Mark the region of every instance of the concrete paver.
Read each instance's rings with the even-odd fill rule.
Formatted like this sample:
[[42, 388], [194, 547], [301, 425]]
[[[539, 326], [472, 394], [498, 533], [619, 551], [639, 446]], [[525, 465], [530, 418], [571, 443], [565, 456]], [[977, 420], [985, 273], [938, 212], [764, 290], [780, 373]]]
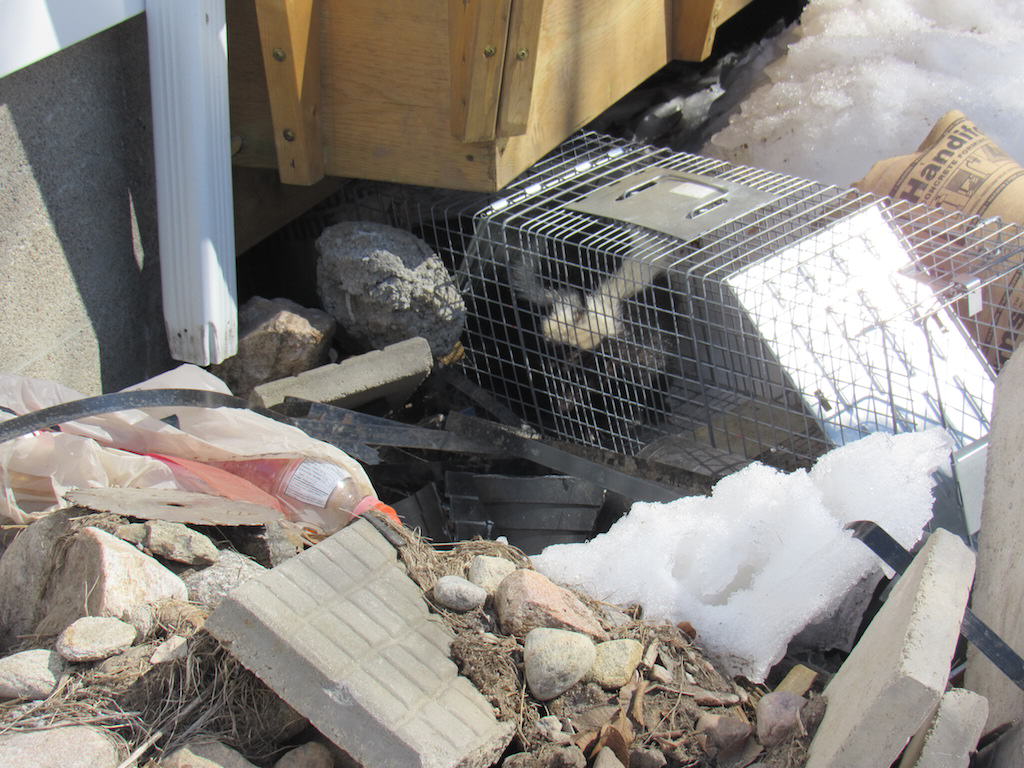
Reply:
[[498, 722], [491, 706], [468, 680], [460, 676], [448, 655], [451, 633], [428, 609], [420, 589], [398, 565], [396, 551], [367, 521], [358, 520], [325, 541], [236, 589], [211, 615], [205, 627], [241, 661], [326, 736], [367, 768], [448, 768], [484, 768], [498, 758], [511, 737], [512, 725]]
[[890, 596], [835, 677], [824, 690], [830, 705], [811, 745], [806, 768], [873, 768], [891, 764], [936, 708], [945, 689], [951, 659], [954, 652], [974, 572], [974, 554], [957, 536], [940, 529], [933, 533], [893, 589]]

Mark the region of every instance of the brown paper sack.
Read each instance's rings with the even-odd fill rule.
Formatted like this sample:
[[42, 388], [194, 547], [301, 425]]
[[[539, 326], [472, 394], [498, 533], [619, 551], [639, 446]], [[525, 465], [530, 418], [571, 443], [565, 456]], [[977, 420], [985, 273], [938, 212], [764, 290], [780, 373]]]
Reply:
[[[864, 179], [855, 185], [858, 189], [930, 206], [959, 211], [982, 218], [999, 217], [1005, 221], [1024, 225], [1024, 170], [960, 111], [950, 111], [940, 119], [914, 154], [887, 159], [875, 164]], [[981, 308], [965, 299], [955, 305], [968, 331], [980, 346], [987, 360], [997, 372], [1012, 352], [1024, 330], [1024, 278], [1019, 270], [991, 279], [978, 264], [968, 263], [969, 253], [952, 237], [945, 251], [933, 251], [925, 267], [935, 267], [932, 276], [951, 279], [954, 273], [961, 284], [972, 276], [981, 278]]]

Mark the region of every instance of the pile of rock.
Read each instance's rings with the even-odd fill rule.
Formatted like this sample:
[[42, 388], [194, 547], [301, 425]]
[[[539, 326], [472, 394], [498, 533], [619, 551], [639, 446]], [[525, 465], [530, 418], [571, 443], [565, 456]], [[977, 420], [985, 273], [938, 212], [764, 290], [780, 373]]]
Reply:
[[[272, 722], [262, 724], [281, 742], [296, 736], [309, 725], [238, 666], [233, 666], [202, 629], [206, 616], [234, 586], [267, 569], [233, 550], [218, 548], [210, 537], [184, 524], [160, 521], [130, 522], [118, 516], [73, 510], [54, 513], [23, 529], [0, 558], [0, 638], [7, 655], [0, 659], [0, 764], [10, 768], [49, 766], [112, 768], [121, 765], [132, 745], [160, 726], [170, 748], [161, 759], [161, 767], [254, 765], [228, 746], [210, 742], [219, 729], [209, 716], [217, 705], [202, 687], [210, 681], [197, 678], [186, 689], [174, 667], [202, 675], [205, 663], [194, 658], [199, 654], [239, 677], [230, 683], [241, 693], [248, 685], [264, 703], [259, 716], [272, 715]], [[334, 760], [329, 748], [312, 741], [281, 756], [274, 766], [331, 766]], [[192, 718], [175, 719], [189, 702], [165, 701], [169, 694], [191, 692], [201, 699]], [[209, 727], [193, 727], [198, 743], [174, 746], [173, 729], [181, 734], [205, 718]], [[266, 753], [280, 744], [250, 750]], [[253, 745], [236, 744], [248, 752]], [[240, 710], [250, 703], [237, 701]], [[163, 722], [155, 719], [163, 709]]]
[[[503, 557], [477, 555], [462, 566], [458, 558], [448, 558], [455, 572], [425, 579], [413, 569], [441, 614], [449, 615], [459, 637], [452, 650], [462, 670], [503, 713], [508, 710], [501, 700], [509, 691], [527, 696], [518, 732], [519, 751], [506, 757], [501, 765], [511, 768], [555, 768], [559, 766], [638, 766], [642, 768], [718, 760], [720, 765], [750, 765], [760, 757], [769, 765], [800, 765], [809, 736], [824, 713], [824, 699], [803, 697], [811, 681], [798, 690], [780, 690], [766, 695], [756, 687], [746, 689], [723, 677], [695, 646], [692, 628], [635, 621], [615, 607], [597, 603], [556, 584], [543, 575]], [[488, 646], [512, 651], [517, 680], [499, 680], [479, 649]]]

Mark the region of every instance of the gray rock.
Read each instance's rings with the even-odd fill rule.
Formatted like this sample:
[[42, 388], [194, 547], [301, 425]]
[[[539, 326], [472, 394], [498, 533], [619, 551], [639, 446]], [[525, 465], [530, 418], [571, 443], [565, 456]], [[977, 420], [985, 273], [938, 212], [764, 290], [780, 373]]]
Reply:
[[34, 649], [17, 653], [0, 659], [0, 699], [23, 698], [35, 700], [47, 698], [56, 687], [65, 668], [65, 662], [58, 653], [45, 649]]
[[630, 752], [630, 760], [629, 764], [630, 768], [664, 768], [667, 764], [667, 759], [661, 750], [650, 748], [633, 748]]
[[122, 760], [116, 743], [101, 730], [86, 726], [77, 725], [37, 731], [11, 732], [0, 736], [0, 764], [6, 768], [116, 768]]
[[198, 603], [211, 609], [215, 608], [231, 590], [255, 576], [268, 570], [246, 557], [226, 549], [221, 554], [218, 562], [213, 565], [185, 576], [184, 580], [188, 590], [188, 598], [193, 602]]
[[537, 727], [541, 734], [549, 741], [554, 743], [563, 744], [567, 742], [572, 738], [570, 734], [564, 732], [562, 723], [559, 717], [552, 715], [540, 717], [537, 723]]
[[274, 768], [333, 768], [334, 760], [331, 751], [324, 745], [318, 742], [309, 742], [287, 752], [274, 764]]
[[518, 568], [516, 564], [504, 558], [484, 555], [476, 555], [470, 563], [467, 574], [468, 580], [486, 590], [487, 594], [493, 594], [497, 589], [503, 579]]
[[612, 749], [608, 747], [603, 747], [596, 757], [593, 763], [593, 768], [626, 768], [618, 758]]
[[581, 749], [576, 746], [566, 746], [544, 745], [537, 753], [539, 768], [586, 768], [586, 759]]
[[484, 588], [458, 576], [448, 575], [440, 578], [436, 583], [433, 589], [434, 599], [442, 606], [457, 612], [467, 612], [482, 607], [486, 601], [487, 593]]
[[145, 523], [146, 535], [143, 545], [151, 555], [191, 565], [206, 565], [217, 562], [221, 553], [208, 537], [181, 523], [158, 520], [152, 520]]
[[593, 642], [585, 635], [567, 630], [543, 628], [530, 630], [525, 639], [524, 660], [526, 680], [531, 693], [540, 701], [547, 701], [559, 695], [581, 680], [592, 667], [596, 653]]
[[588, 679], [592, 680], [605, 688], [620, 688], [628, 683], [640, 662], [643, 652], [643, 644], [631, 639], [621, 639], [598, 643], [595, 648], [595, 660], [593, 666], [588, 674]]
[[648, 676], [651, 680], [664, 685], [668, 685], [674, 682], [674, 677], [668, 669], [659, 664], [654, 664], [649, 671]]
[[734, 753], [739, 751], [753, 733], [753, 729], [750, 724], [736, 717], [705, 712], [700, 717], [697, 724], [697, 729], [706, 733], [715, 747], [722, 753]]
[[804, 732], [800, 717], [801, 710], [807, 701], [803, 697], [789, 691], [778, 691], [767, 694], [759, 700], [756, 708], [757, 734], [758, 742], [767, 747], [775, 746], [796, 735], [803, 736]]
[[137, 631], [135, 627], [117, 618], [88, 616], [77, 619], [58, 636], [55, 646], [56, 651], [65, 659], [71, 662], [89, 662], [105, 659], [131, 646], [137, 637]]
[[[152, 626], [152, 605], [166, 599], [186, 600], [187, 590], [182, 580], [161, 565], [126, 542], [94, 527], [85, 527], [76, 533], [61, 563], [57, 564], [47, 594], [48, 608], [35, 630], [40, 635], [58, 634], [80, 616], [114, 616], [130, 623], [144, 636]], [[89, 585], [89, 589], [83, 593], [83, 585]]]
[[114, 532], [117, 537], [127, 542], [141, 546], [145, 544], [147, 533], [145, 522], [138, 523], [131, 523], [118, 526]]
[[15, 644], [17, 637], [33, 633], [46, 610], [46, 604], [43, 599], [48, 577], [53, 564], [53, 551], [57, 542], [68, 529], [69, 519], [65, 512], [56, 512], [32, 523], [19, 533], [9, 545], [0, 559], [0, 583], [3, 587], [0, 591], [0, 652]]
[[503, 760], [501, 764], [501, 768], [540, 768], [540, 764], [537, 758], [531, 753], [522, 752], [510, 755]]
[[176, 750], [169, 755], [162, 758], [160, 762], [161, 768], [257, 768], [254, 764], [245, 759], [240, 753], [218, 742], [200, 744], [189, 744]]
[[178, 635], [173, 635], [168, 638], [155, 649], [149, 659], [149, 663], [155, 666], [182, 658], [186, 655], [188, 650], [186, 638]]
[[457, 288], [441, 261], [424, 242], [410, 233], [389, 226], [367, 222], [343, 222], [326, 228], [316, 243], [319, 256], [317, 267], [318, 292], [323, 306], [348, 333], [371, 348], [377, 349], [411, 337], [422, 336], [428, 341], [435, 358], [449, 352], [461, 334], [465, 319], [465, 305]]
[[237, 354], [210, 368], [211, 372], [223, 379], [235, 394], [245, 397], [259, 384], [298, 374], [325, 362], [328, 348], [336, 327], [334, 319], [327, 313], [317, 309], [306, 308], [288, 299], [283, 298], [269, 299], [255, 295], [239, 308], [238, 317], [239, 326]]

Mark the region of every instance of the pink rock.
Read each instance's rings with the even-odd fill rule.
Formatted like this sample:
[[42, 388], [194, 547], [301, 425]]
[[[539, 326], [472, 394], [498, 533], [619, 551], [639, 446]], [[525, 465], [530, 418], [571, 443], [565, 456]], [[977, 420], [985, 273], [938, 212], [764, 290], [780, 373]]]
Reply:
[[591, 610], [569, 591], [555, 584], [538, 572], [527, 569], [518, 569], [504, 579], [496, 591], [494, 601], [503, 633], [524, 637], [530, 630], [541, 627], [571, 630], [587, 635], [598, 641], [608, 640], [607, 635]]
[[97, 528], [85, 527], [76, 534], [62, 561], [57, 565], [48, 594], [48, 610], [35, 631], [40, 635], [57, 634], [81, 616], [112, 616], [132, 624], [143, 634], [153, 622], [151, 605], [167, 599], [187, 600], [187, 589], [181, 579], [135, 547]]

